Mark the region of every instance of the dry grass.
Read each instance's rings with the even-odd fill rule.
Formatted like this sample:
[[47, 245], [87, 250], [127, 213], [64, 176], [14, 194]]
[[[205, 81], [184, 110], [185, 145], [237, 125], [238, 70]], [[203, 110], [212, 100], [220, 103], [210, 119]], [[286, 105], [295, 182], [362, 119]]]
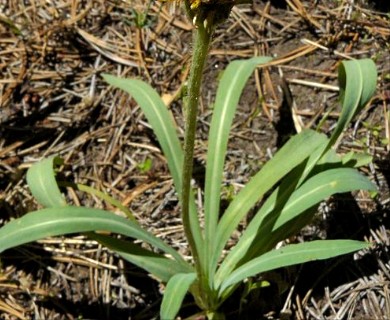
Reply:
[[[144, 79], [158, 90], [175, 116], [180, 134], [183, 128], [181, 92], [187, 76], [190, 56], [191, 25], [179, 11], [172, 12], [158, 2], [146, 3], [140, 0], [126, 1], [81, 0], [33, 1], [2, 0], [0, 6], [0, 224], [36, 208], [24, 179], [26, 168], [44, 156], [59, 154], [65, 159], [64, 176], [109, 192], [130, 208], [144, 226], [169, 242], [185, 255], [188, 249], [183, 238], [176, 197], [164, 158], [138, 106], [126, 95], [107, 86], [100, 78], [102, 71]], [[365, 169], [381, 189], [375, 202], [362, 192], [356, 195], [355, 209], [350, 209], [351, 201], [347, 201], [347, 211], [359, 220], [359, 236], [375, 242], [378, 246], [363, 257], [349, 262], [341, 261], [333, 273], [334, 263], [321, 265], [323, 276], [312, 281], [304, 269], [293, 270], [293, 279], [283, 279], [292, 289], [280, 296], [281, 304], [277, 310], [274, 303], [264, 310], [269, 318], [318, 319], [390, 319], [389, 198], [389, 161], [390, 139], [389, 107], [390, 97], [389, 16], [371, 3], [371, 8], [363, 1], [312, 1], [286, 0], [285, 8], [277, 8], [276, 3], [255, 1], [254, 5], [235, 8], [229, 20], [217, 31], [205, 74], [196, 155], [201, 170], [207, 145], [206, 139], [216, 78], [230, 60], [258, 55], [271, 55], [276, 58], [264, 72], [258, 71], [243, 96], [232, 134], [228, 157], [226, 183], [236, 192], [260, 164], [270, 157], [286, 136], [305, 127], [317, 127], [325, 114], [327, 118], [320, 129], [328, 133], [338, 115], [336, 69], [341, 59], [371, 57], [375, 59], [379, 70], [378, 90], [368, 107], [361, 114], [339, 147], [341, 152], [353, 150], [370, 152], [374, 157], [374, 164]], [[79, 316], [95, 319], [153, 319], [158, 308], [160, 289], [139, 270], [127, 264], [93, 241], [79, 237], [48, 239], [7, 252], [2, 256], [3, 268], [0, 274], [0, 319], [75, 319]], [[328, 202], [319, 215], [318, 221], [304, 231], [300, 237], [331, 236], [334, 225], [349, 226], [335, 219], [337, 203]], [[76, 204], [112, 209], [97, 198], [69, 191], [68, 200]], [[139, 167], [148, 159], [152, 159], [152, 169], [144, 173]], [[340, 269], [349, 276], [335, 280]], [[347, 230], [341, 229], [341, 235], [352, 236]]]

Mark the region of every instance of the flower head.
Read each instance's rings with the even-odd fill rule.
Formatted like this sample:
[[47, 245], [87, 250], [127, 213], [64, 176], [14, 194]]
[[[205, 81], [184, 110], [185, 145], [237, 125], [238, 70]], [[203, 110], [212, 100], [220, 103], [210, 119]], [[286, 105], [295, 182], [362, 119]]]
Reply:
[[207, 6], [213, 6], [217, 5], [222, 6], [220, 5], [226, 6], [227, 4], [230, 5], [234, 4], [235, 0], [190, 0], [191, 8], [191, 9], [195, 9], [202, 5]]
[[[243, 1], [238, 0], [187, 0], [189, 2], [191, 10], [192, 9], [196, 9], [202, 5], [224, 5], [228, 4], [233, 5], [237, 3], [243, 3]], [[167, 2], [174, 2], [178, 3], [181, 2], [185, 2], [186, 0], [162, 0], [160, 1]], [[247, 2], [249, 1], [244, 1]]]
[[184, 3], [185, 5], [188, 16], [193, 20], [194, 25], [199, 26], [199, 23], [210, 26], [214, 26], [227, 19], [233, 6], [240, 4], [246, 3], [250, 3], [254, 0], [159, 0], [162, 1], [167, 2]]

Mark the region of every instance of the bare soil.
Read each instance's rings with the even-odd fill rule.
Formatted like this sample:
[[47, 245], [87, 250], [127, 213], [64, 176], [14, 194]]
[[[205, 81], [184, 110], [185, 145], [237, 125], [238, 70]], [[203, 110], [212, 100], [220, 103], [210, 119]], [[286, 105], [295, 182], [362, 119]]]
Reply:
[[[368, 252], [276, 271], [262, 276], [271, 286], [252, 292], [239, 310], [240, 292], [224, 307], [229, 319], [390, 319], [390, 223], [389, 219], [390, 199], [390, 110], [390, 8], [387, 1], [341, 0], [311, 1], [258, 1], [234, 9], [229, 19], [216, 32], [204, 76], [195, 159], [195, 179], [202, 186], [209, 124], [217, 81], [227, 64], [232, 60], [265, 55], [275, 57], [273, 65], [255, 72], [242, 96], [231, 135], [226, 166], [226, 203], [291, 135], [304, 128], [315, 128], [329, 134], [338, 116], [337, 66], [343, 59], [373, 58], [378, 68], [378, 87], [374, 97], [346, 133], [338, 148], [341, 153], [358, 150], [373, 155], [373, 164], [362, 169], [379, 187], [378, 195], [374, 198], [363, 192], [334, 197], [321, 204], [314, 222], [290, 241], [342, 238], [367, 239], [376, 245]], [[66, 160], [62, 173], [68, 180], [89, 185], [111, 194], [129, 207], [143, 226], [161, 237], [185, 255], [189, 252], [183, 235], [177, 198], [165, 161], [158, 144], [140, 109], [129, 96], [108, 86], [100, 77], [104, 72], [145, 80], [160, 93], [175, 117], [179, 134], [183, 132], [183, 88], [188, 74], [191, 52], [191, 25], [179, 8], [172, 10], [159, 2], [83, 0], [34, 1], [0, 0], [0, 226], [38, 207], [27, 187], [25, 177], [26, 169], [43, 157], [58, 154]], [[42, 240], [2, 253], [0, 269], [0, 319], [157, 319], [163, 286], [139, 269], [83, 235]], [[67, 190], [67, 200], [73, 204], [114, 210], [99, 198]], [[184, 318], [198, 311], [189, 298], [180, 315]], [[149, 160], [153, 166], [146, 171], [141, 167]]]

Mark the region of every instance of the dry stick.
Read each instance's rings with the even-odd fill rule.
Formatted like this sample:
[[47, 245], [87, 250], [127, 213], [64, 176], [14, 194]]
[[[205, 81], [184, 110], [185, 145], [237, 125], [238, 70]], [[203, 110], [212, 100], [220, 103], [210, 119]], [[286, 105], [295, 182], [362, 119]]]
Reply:
[[[264, 68], [264, 75], [265, 81], [264, 89], [261, 82], [260, 74], [260, 70], [256, 69], [255, 74], [255, 80], [258, 93], [261, 98], [261, 106], [269, 121], [272, 122], [273, 120], [273, 116], [270, 111], [268, 105], [263, 97], [265, 97], [265, 88], [269, 88], [272, 96], [275, 101], [277, 101], [277, 97], [271, 80], [269, 70]], [[261, 16], [260, 23], [260, 30], [261, 34], [265, 34], [265, 27], [268, 19], [265, 15]], [[264, 14], [268, 14], [270, 10], [270, 4], [268, 1], [265, 7], [262, 12]], [[268, 47], [266, 43], [262, 47], [262, 55], [266, 55]], [[254, 54], [257, 55], [257, 52]]]
[[146, 77], [147, 77], [149, 82], [152, 83], [152, 78], [148, 70], [146, 62], [144, 58], [145, 53], [144, 53], [142, 42], [141, 28], [138, 27], [136, 30], [136, 44], [135, 42], [137, 54], [140, 62], [140, 66], [144, 69]]
[[0, 302], [0, 310], [7, 312], [7, 313], [16, 317], [19, 319], [28, 319], [24, 317], [24, 314], [23, 314], [11, 307], [5, 303], [1, 301]]
[[320, 30], [323, 29], [320, 23], [319, 23], [312, 18], [307, 12], [305, 8], [302, 3], [298, 0], [294, 0], [290, 1], [291, 0], [286, 0], [286, 1], [292, 10], [300, 16], [309, 23], [313, 25], [318, 29]]

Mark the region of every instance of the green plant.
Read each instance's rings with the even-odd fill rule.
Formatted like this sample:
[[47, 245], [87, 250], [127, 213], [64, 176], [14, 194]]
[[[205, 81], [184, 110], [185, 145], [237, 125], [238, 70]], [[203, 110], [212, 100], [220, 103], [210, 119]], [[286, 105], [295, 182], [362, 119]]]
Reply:
[[151, 22], [149, 18], [148, 20], [148, 14], [150, 10], [153, 0], [148, 0], [148, 2], [146, 8], [143, 12], [133, 9], [131, 11], [133, 18], [130, 22], [128, 19], [124, 19], [124, 22], [130, 25], [131, 25], [135, 24], [138, 28], [142, 28], [147, 27]]
[[[375, 186], [355, 169], [371, 160], [352, 153], [342, 156], [337, 155], [333, 147], [356, 113], [368, 102], [376, 87], [376, 71], [374, 63], [369, 59], [347, 61], [340, 64], [339, 76], [342, 111], [338, 122], [330, 138], [312, 130], [305, 130], [293, 137], [276, 153], [232, 200], [226, 210], [220, 215], [223, 169], [230, 129], [239, 99], [245, 84], [255, 68], [270, 61], [266, 56], [232, 62], [224, 72], [219, 82], [209, 134], [203, 211], [205, 228], [201, 228], [197, 207], [191, 188], [192, 168], [197, 108], [202, 73], [214, 27], [226, 18], [232, 6], [231, 2], [221, 1], [222, 11], [206, 2], [185, 1], [187, 12], [196, 25], [192, 68], [188, 86], [188, 99], [184, 147], [182, 148], [170, 113], [155, 90], [140, 80], [104, 75], [104, 79], [110, 84], [129, 93], [141, 107], [162, 148], [181, 203], [183, 224], [193, 261], [187, 261], [177, 252], [153, 234], [141, 228], [128, 211], [128, 219], [103, 210], [67, 205], [57, 185], [65, 183], [56, 181], [55, 168], [62, 163], [58, 157], [51, 157], [31, 167], [26, 175], [31, 191], [38, 202], [46, 208], [25, 215], [10, 222], [0, 229], [0, 251], [45, 237], [82, 232], [116, 252], [125, 259], [149, 272], [166, 284], [160, 315], [162, 319], [174, 319], [187, 292], [191, 293], [202, 314], [211, 319], [223, 319], [224, 315], [219, 308], [246, 279], [270, 270], [318, 259], [324, 259], [366, 248], [368, 243], [349, 240], [327, 240], [285, 245], [279, 249], [274, 249], [275, 245], [298, 231], [310, 221], [319, 202], [334, 194], [356, 190], [376, 190]], [[232, 234], [251, 209], [267, 194], [269, 195], [262, 206], [254, 215], [236, 245], [224, 255], [223, 250]], [[147, 242], [159, 252], [145, 249], [128, 240], [120, 239], [94, 232], [102, 230]]]
[[150, 158], [146, 158], [148, 159], [144, 159], [146, 160], [138, 164], [137, 165], [137, 166], [140, 171], [140, 172], [145, 173], [150, 171], [152, 167], [152, 159]]

